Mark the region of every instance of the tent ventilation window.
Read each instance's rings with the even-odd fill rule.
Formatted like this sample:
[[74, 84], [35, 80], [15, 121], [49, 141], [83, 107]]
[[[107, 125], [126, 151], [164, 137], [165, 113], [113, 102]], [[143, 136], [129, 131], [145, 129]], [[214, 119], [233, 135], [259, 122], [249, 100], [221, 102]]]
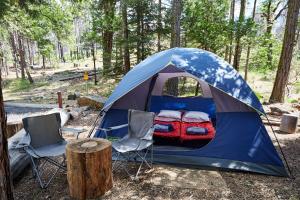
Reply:
[[170, 96], [182, 97], [195, 96], [202, 96], [202, 90], [200, 84], [196, 79], [189, 77], [185, 77], [181, 76], [183, 77], [177, 77], [168, 79], [165, 84], [163, 88], [163, 95]]

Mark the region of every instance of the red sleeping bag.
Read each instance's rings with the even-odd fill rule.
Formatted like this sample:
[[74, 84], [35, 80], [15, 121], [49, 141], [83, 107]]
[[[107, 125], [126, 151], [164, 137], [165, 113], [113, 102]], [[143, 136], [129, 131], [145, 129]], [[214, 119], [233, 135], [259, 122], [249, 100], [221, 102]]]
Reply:
[[[214, 138], [215, 134], [215, 130], [213, 126], [212, 122], [183, 122], [182, 120], [181, 125], [181, 132], [180, 139], [183, 140], [197, 140], [206, 139], [210, 139]], [[200, 127], [205, 128], [208, 130], [207, 134], [200, 135], [196, 134], [191, 134], [187, 133], [187, 128], [189, 128], [190, 127]]]
[[173, 130], [169, 132], [160, 132], [156, 131], [154, 132], [154, 136], [162, 137], [173, 138], [179, 138], [180, 136], [180, 132], [181, 122], [179, 121], [165, 121], [155, 120], [154, 124], [167, 124], [165, 125], [171, 124], [173, 128]]

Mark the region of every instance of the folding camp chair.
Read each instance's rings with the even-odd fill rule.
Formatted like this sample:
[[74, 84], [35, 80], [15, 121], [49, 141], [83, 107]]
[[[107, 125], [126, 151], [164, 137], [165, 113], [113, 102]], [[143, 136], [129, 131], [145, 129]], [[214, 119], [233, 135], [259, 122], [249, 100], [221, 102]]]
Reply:
[[[20, 141], [19, 146], [21, 145], [25, 151], [29, 156], [31, 160], [33, 175], [36, 176], [41, 188], [46, 188], [60, 169], [67, 171], [64, 165], [65, 161], [65, 149], [67, 142], [63, 138], [61, 132], [61, 119], [59, 113], [54, 113], [52, 114], [39, 116], [29, 117], [23, 119], [23, 123], [26, 134], [24, 138]], [[46, 163], [50, 163], [56, 167], [56, 169], [49, 178], [48, 180], [42, 180], [43, 168]], [[63, 158], [62, 162], [58, 162], [53, 158], [58, 156], [62, 156]]]
[[[154, 119], [154, 113], [135, 110], [129, 110], [128, 115], [128, 124], [106, 128], [100, 128], [100, 130], [103, 130], [107, 138], [107, 133], [110, 131], [122, 128], [128, 126], [128, 134], [121, 139], [112, 143], [113, 150], [115, 151], [115, 160], [113, 164], [113, 171], [122, 167], [130, 177], [134, 176], [128, 172], [127, 166], [120, 163], [116, 163], [120, 160], [128, 162], [131, 161], [140, 161], [140, 164], [134, 178], [138, 180], [138, 175], [140, 171], [143, 164], [145, 164], [150, 168], [152, 168], [153, 154], [153, 135], [154, 129], [153, 125]], [[150, 161], [147, 155], [149, 151], [151, 152]]]

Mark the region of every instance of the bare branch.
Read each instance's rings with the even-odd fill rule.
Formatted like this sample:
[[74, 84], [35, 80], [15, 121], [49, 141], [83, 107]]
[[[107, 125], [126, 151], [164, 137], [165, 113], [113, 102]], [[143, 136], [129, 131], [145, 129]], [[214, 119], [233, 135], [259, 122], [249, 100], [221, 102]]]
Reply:
[[287, 4], [278, 12], [279, 13], [275, 16], [274, 21], [278, 19], [281, 15], [284, 10], [288, 7], [288, 4]]

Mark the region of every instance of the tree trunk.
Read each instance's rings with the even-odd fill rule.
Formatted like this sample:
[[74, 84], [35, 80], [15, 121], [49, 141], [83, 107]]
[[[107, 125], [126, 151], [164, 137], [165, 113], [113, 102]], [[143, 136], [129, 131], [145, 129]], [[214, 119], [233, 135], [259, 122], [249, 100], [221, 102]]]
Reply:
[[61, 62], [65, 63], [66, 61], [64, 56], [64, 52], [62, 44], [59, 40], [58, 43], [59, 55]]
[[2, 83], [1, 72], [0, 75], [0, 199], [3, 200], [12, 200], [14, 199], [13, 195], [12, 186], [12, 182], [10, 170], [10, 166], [8, 152], [7, 134], [6, 133], [7, 129], [6, 128], [6, 116], [4, 108], [3, 98], [2, 89]]
[[266, 19], [267, 24], [266, 33], [265, 32], [267, 39], [268, 37], [267, 52], [267, 66], [270, 67], [272, 66], [272, 42], [270, 41], [272, 36], [273, 19], [272, 21], [271, 17], [272, 18], [273, 13], [271, 13], [271, 9], [272, 1], [270, 0], [268, 2], [267, 8]]
[[103, 74], [105, 75], [110, 71], [112, 66], [111, 62], [112, 58], [113, 38], [113, 30], [112, 24], [114, 19], [115, 1], [116, 0], [103, 0], [102, 4], [102, 8], [104, 12], [105, 17], [107, 20], [106, 25], [107, 23], [107, 27], [104, 28], [103, 33], [103, 41], [102, 45], [103, 49]]
[[[245, 74], [244, 78], [247, 82], [248, 76], [248, 71], [249, 61], [251, 50], [251, 42], [249, 42], [247, 49], [246, 59], [245, 70]], [[254, 3], [252, 13], [252, 20], [254, 20], [255, 19], [256, 7], [257, 0], [254, 0]]]
[[162, 17], [161, 8], [162, 10], [161, 4], [161, 0], [159, 0], [158, 3], [158, 14], [157, 27], [158, 25], [157, 32], [157, 51], [160, 52], [161, 50], [161, 40], [162, 24]]
[[22, 79], [25, 79], [25, 69], [27, 64], [26, 63], [25, 57], [25, 53], [22, 39], [20, 35], [18, 33], [18, 48], [19, 60], [19, 64], [21, 68], [21, 75]]
[[97, 85], [97, 77], [96, 62], [95, 48], [95, 44], [93, 42], [92, 51], [93, 60], [94, 72], [94, 84]]
[[[176, 47], [180, 47], [180, 24], [181, 14], [182, 4], [181, 0], [173, 0], [172, 5], [172, 23], [171, 38], [171, 42], [170, 47], [172, 48]], [[178, 96], [178, 84], [179, 82], [177, 77], [169, 79], [166, 85], [167, 93], [174, 96]]]
[[141, 56], [142, 52], [141, 54], [142, 37], [141, 25], [142, 15], [141, 13], [142, 11], [141, 7], [140, 2], [138, 2], [135, 9], [136, 10], [137, 20], [137, 25], [136, 30], [138, 38], [137, 39], [137, 54], [136, 52], [137, 58], [137, 62], [138, 64], [141, 60]]
[[180, 47], [180, 22], [181, 14], [182, 4], [181, 0], [173, 0], [172, 7], [172, 23], [171, 38], [171, 42], [170, 46], [171, 48], [176, 47]]
[[122, 12], [123, 28], [124, 46], [124, 52], [123, 56], [124, 62], [124, 72], [127, 73], [130, 69], [130, 55], [128, 41], [129, 37], [128, 32], [128, 28], [127, 11], [127, 0], [121, 0]]
[[43, 69], [46, 69], [46, 59], [44, 55], [42, 55], [42, 63]]
[[285, 92], [285, 87], [287, 86], [290, 70], [290, 68], [292, 57], [296, 32], [298, 17], [300, 5], [300, 1], [298, 0], [289, 0], [288, 3], [288, 9], [286, 23], [284, 36], [282, 49], [280, 59], [276, 76], [272, 92], [270, 99], [270, 102], [284, 102]]
[[14, 67], [16, 71], [16, 78], [19, 78], [17, 65], [18, 61], [17, 55], [17, 51], [15, 39], [15, 36], [13, 32], [10, 32], [10, 41], [12, 49], [12, 54], [14, 62]]
[[28, 55], [29, 65], [33, 65], [33, 60], [31, 47], [31, 43], [29, 39], [27, 37], [26, 42]]
[[240, 42], [241, 44], [241, 39], [242, 35], [241, 31], [241, 27], [244, 20], [245, 14], [246, 0], [241, 0], [241, 7], [239, 17], [237, 29], [236, 36], [236, 40], [235, 53], [234, 58], [233, 65], [236, 70], [239, 70], [240, 61], [242, 49]]
[[[231, 65], [232, 60], [233, 46], [233, 37], [234, 33], [233, 30], [231, 31], [230, 32], [229, 38], [230, 42], [229, 49], [228, 61]], [[234, 18], [235, 6], [235, 0], [233, 0], [231, 1], [230, 16], [230, 21], [233, 22], [234, 22]]]

